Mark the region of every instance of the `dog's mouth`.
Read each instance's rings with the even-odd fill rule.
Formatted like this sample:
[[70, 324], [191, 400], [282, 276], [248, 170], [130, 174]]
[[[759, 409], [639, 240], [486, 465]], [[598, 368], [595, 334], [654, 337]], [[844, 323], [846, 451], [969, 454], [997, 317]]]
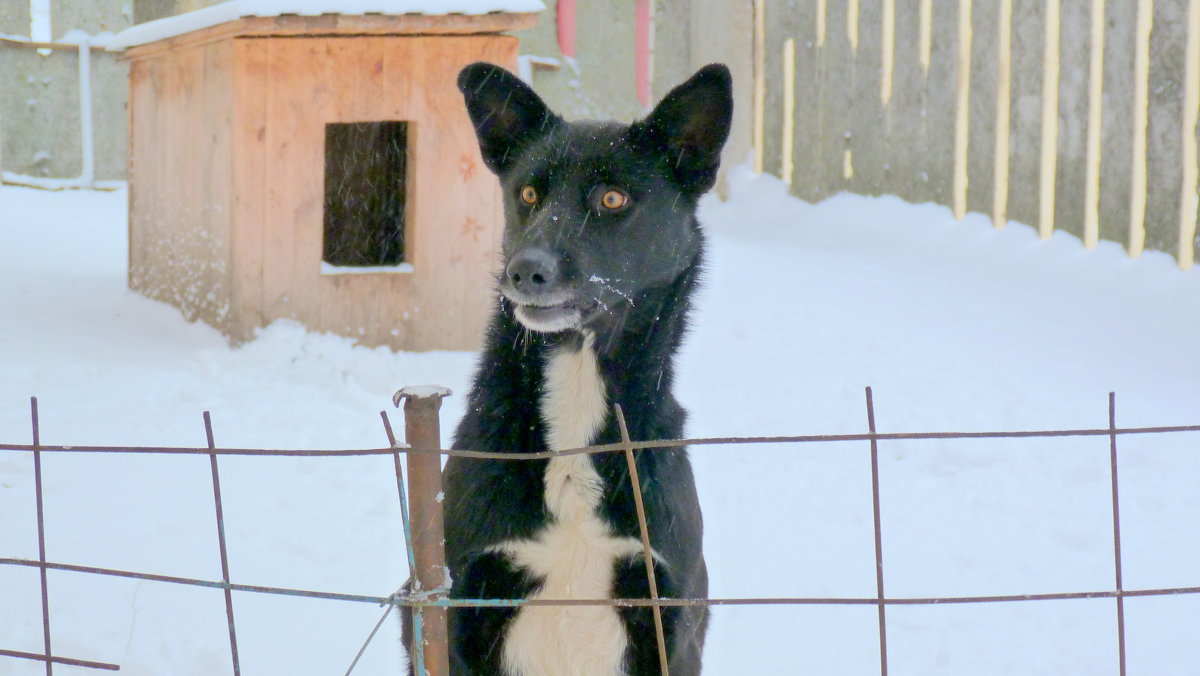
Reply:
[[574, 300], [547, 305], [530, 303], [526, 304], [516, 304], [515, 311], [516, 319], [523, 325], [532, 330], [545, 333], [553, 333], [580, 328], [583, 322], [584, 312]]

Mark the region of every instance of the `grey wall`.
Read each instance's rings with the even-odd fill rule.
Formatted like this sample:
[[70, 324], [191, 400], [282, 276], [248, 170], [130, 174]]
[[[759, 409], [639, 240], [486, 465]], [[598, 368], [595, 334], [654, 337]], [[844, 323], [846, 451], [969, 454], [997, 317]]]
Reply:
[[[39, 177], [71, 178], [80, 175], [82, 167], [78, 65], [78, 52], [73, 49], [56, 50], [44, 55], [31, 48], [0, 42], [0, 166], [4, 171]], [[119, 179], [125, 176], [127, 140], [125, 106], [128, 71], [113, 55], [99, 50], [92, 50], [93, 116], [97, 179]], [[104, 31], [116, 32], [132, 24], [132, 8], [127, 0], [53, 0], [51, 21], [52, 35], [56, 40], [73, 27], [95, 35]], [[0, 33], [29, 36], [29, 0], [0, 0]]]

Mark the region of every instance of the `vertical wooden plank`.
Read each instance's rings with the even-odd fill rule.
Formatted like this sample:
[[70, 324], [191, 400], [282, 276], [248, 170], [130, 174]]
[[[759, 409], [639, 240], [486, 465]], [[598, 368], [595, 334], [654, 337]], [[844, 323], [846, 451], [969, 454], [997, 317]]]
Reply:
[[[421, 145], [423, 121], [418, 119], [413, 103], [417, 96], [413, 88], [417, 77], [416, 60], [412, 58], [407, 42], [393, 39], [381, 41], [378, 48], [381, 72], [377, 97], [382, 103], [382, 109], [378, 113], [380, 119], [407, 121], [406, 196], [405, 260], [414, 264], [414, 272], [404, 279], [382, 280], [392, 282], [384, 291], [372, 289], [378, 296], [378, 313], [387, 319], [380, 328], [377, 340], [395, 346], [404, 346], [408, 349], [417, 344], [418, 334], [414, 329], [417, 323], [416, 314], [412, 311], [415, 300], [414, 282], [427, 271], [415, 265], [429, 219], [424, 214], [424, 199], [419, 190], [422, 181], [426, 180], [417, 150]], [[575, 19], [572, 5], [569, 26], [572, 46], [574, 41]], [[476, 336], [463, 336], [469, 340], [475, 340]]]
[[154, 62], [148, 59], [133, 59], [130, 63], [130, 79], [128, 104], [129, 114], [129, 139], [128, 250], [127, 285], [131, 290], [140, 291], [140, 278], [147, 259], [143, 242], [147, 234], [148, 208], [146, 193], [150, 182], [141, 178], [143, 173], [151, 174], [153, 156], [146, 152], [146, 141], [153, 130], [153, 70]]
[[1147, 162], [1146, 151], [1149, 101], [1150, 33], [1153, 24], [1154, 0], [1138, 0], [1135, 39], [1134, 91], [1133, 98], [1133, 135], [1131, 165], [1131, 189], [1128, 247], [1129, 255], [1139, 257], [1144, 249], [1146, 236], [1145, 225], [1147, 178]]
[[202, 119], [202, 129], [211, 130], [210, 138], [196, 137], [202, 167], [210, 168], [197, 182], [203, 206], [201, 211], [209, 237], [205, 250], [209, 263], [206, 282], [207, 289], [204, 313], [212, 324], [228, 335], [232, 324], [231, 308], [234, 301], [232, 293], [233, 276], [232, 263], [232, 220], [233, 200], [231, 127], [233, 106], [233, 50], [231, 41], [223, 41], [205, 46], [203, 50], [203, 79], [207, 89], [196, 92], [202, 99], [197, 107]]
[[[304, 160], [295, 157], [292, 151], [293, 143], [305, 144], [296, 125], [293, 109], [298, 105], [289, 100], [289, 92], [296, 88], [290, 63], [307, 55], [283, 49], [292, 42], [280, 39], [264, 39], [266, 54], [266, 77], [257, 84], [265, 90], [266, 134], [265, 205], [263, 224], [262, 268], [263, 322], [267, 323], [280, 318], [294, 317], [290, 308], [292, 259], [294, 250], [290, 239], [295, 218], [304, 216], [291, 203], [292, 186], [302, 167], [293, 165]], [[321, 194], [319, 184], [308, 187], [313, 198]], [[310, 212], [319, 210], [319, 203], [309, 202]], [[308, 70], [310, 61], [306, 60], [304, 70]]]
[[826, 20], [828, 9], [826, 0], [816, 0], [815, 28], [816, 36], [816, 47], [823, 47], [825, 43], [827, 27]]
[[971, 80], [971, 53], [973, 29], [972, 22], [972, 0], [960, 0], [958, 7], [957, 25], [958, 35], [956, 66], [955, 120], [954, 133], [954, 158], [952, 207], [955, 217], [960, 219], [965, 216], [967, 205], [968, 173], [969, 123]]
[[176, 306], [188, 320], [199, 319], [224, 331], [229, 325], [229, 287], [227, 275], [229, 199], [229, 141], [223, 125], [229, 114], [230, 99], [227, 93], [228, 57], [217, 44], [188, 46], [134, 59], [131, 116], [134, 135], [130, 177], [135, 186], [130, 204], [130, 287], [147, 296]]
[[1099, 201], [1102, 127], [1103, 121], [1103, 79], [1105, 19], [1105, 0], [1092, 0], [1090, 15], [1089, 66], [1088, 73], [1088, 108], [1085, 195], [1083, 233], [1083, 244], [1088, 249], [1097, 247], [1099, 236]]
[[882, 0], [882, 15], [881, 76], [880, 97], [882, 104], [886, 106], [890, 101], [892, 95], [895, 63], [895, 0]]
[[994, 129], [992, 220], [994, 227], [1002, 228], [1007, 224], [1009, 164], [1011, 93], [1012, 64], [1011, 53], [1012, 31], [1012, 0], [1000, 0], [999, 13], [997, 20], [997, 32], [996, 53], [997, 75], [996, 107]]
[[846, 0], [846, 36], [852, 51], [856, 51], [859, 46], [860, 18], [859, 4], [858, 0]]
[[380, 317], [386, 301], [373, 281], [382, 274], [322, 276], [319, 272], [324, 253], [325, 129], [331, 123], [375, 122], [388, 120], [377, 105], [363, 105], [368, 101], [379, 101], [383, 88], [383, 68], [380, 39], [373, 37], [341, 37], [337, 38], [306, 38], [305, 41], [319, 42], [326, 56], [317, 64], [323, 69], [318, 89], [328, 88], [333, 92], [327, 96], [319, 92], [310, 111], [306, 136], [311, 133], [314, 146], [310, 156], [319, 168], [318, 190], [322, 194], [315, 219], [295, 236], [294, 278], [297, 282], [297, 290], [316, 301], [316, 324], [367, 343], [376, 343], [381, 326]]
[[919, 32], [919, 58], [923, 71], [927, 74], [931, 66], [932, 52], [933, 18], [933, 0], [921, 0], [918, 8]]
[[780, 177], [788, 186], [792, 186], [794, 161], [795, 94], [795, 38], [788, 38], [784, 43], [782, 51], [783, 108], [782, 113], [781, 147], [780, 154], [781, 162]]
[[266, 174], [268, 151], [266, 142], [268, 131], [266, 85], [268, 75], [268, 40], [235, 40], [233, 44], [234, 57], [233, 80], [233, 116], [230, 122], [231, 128], [233, 162], [232, 179], [234, 187], [230, 259], [232, 268], [231, 294], [234, 300], [231, 311], [231, 334], [236, 342], [252, 339], [255, 328], [264, 323], [263, 266], [266, 223], [265, 201], [268, 188]]
[[753, 46], [755, 68], [754, 99], [753, 103], [754, 109], [753, 125], [754, 167], [755, 173], [762, 173], [765, 165], [764, 153], [765, 149], [765, 111], [766, 77], [765, 12], [766, 4], [765, 0], [754, 0], [754, 33]]
[[1182, 172], [1182, 189], [1179, 202], [1179, 227], [1178, 262], [1182, 269], [1190, 269], [1195, 259], [1197, 220], [1200, 215], [1200, 202], [1197, 183], [1200, 171], [1197, 148], [1200, 126], [1200, 0], [1189, 0], [1187, 23], [1187, 41], [1185, 59], [1181, 156]]
[[783, 160], [781, 140], [784, 123], [784, 92], [782, 58], [783, 45], [792, 34], [788, 31], [790, 2], [779, 2], [764, 3], [755, 6], [757, 11], [761, 10], [764, 14], [756, 15], [756, 22], [762, 19], [761, 55], [757, 55], [755, 96], [756, 114], [755, 125], [761, 126], [755, 153], [756, 168], [780, 176]]
[[1044, 239], [1050, 237], [1054, 228], [1057, 160], [1059, 77], [1060, 0], [1046, 0], [1044, 7], [1045, 11], [1042, 65], [1043, 71], [1041, 100], [1042, 104], [1041, 121], [1039, 191], [1039, 215], [1037, 223], [1038, 236]]

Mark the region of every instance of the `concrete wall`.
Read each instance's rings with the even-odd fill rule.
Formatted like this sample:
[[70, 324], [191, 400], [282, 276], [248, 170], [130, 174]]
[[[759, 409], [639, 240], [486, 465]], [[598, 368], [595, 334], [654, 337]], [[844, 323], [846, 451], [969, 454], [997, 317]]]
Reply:
[[[24, 46], [0, 43], [0, 165], [4, 171], [30, 176], [63, 178], [79, 176], [82, 168], [78, 52], [70, 48], [52, 51], [48, 55]], [[93, 49], [92, 56], [93, 111], [96, 177], [101, 180], [124, 178], [127, 144], [125, 103], [128, 69], [111, 54]], [[95, 34], [106, 31], [116, 32], [132, 24], [132, 8], [126, 0], [53, 0], [51, 11], [52, 36], [55, 40], [72, 28]], [[0, 33], [29, 36], [29, 0], [0, 0]]]
[[[1200, 41], [1200, 23], [1188, 19], [1189, 0], [1105, 2], [1103, 50], [1092, 47], [1092, 0], [1062, 0], [1057, 4], [1011, 1], [1011, 38], [1001, 43], [1004, 0], [975, 0], [971, 3], [892, 0], [895, 12], [886, 16], [887, 1], [827, 0], [824, 18], [817, 16], [818, 3], [811, 0], [766, 0], [763, 61], [766, 94], [763, 112], [763, 169], [782, 176], [785, 126], [790, 122], [793, 131], [791, 192], [814, 201], [843, 190], [865, 194], [891, 193], [915, 202], [932, 201], [970, 211], [1037, 226], [1044, 236], [1061, 229], [1089, 240], [1096, 235], [1125, 244], [1135, 256], [1141, 250], [1135, 233], [1144, 222], [1145, 247], [1171, 253], [1186, 267], [1194, 256], [1195, 186], [1186, 187], [1184, 165], [1198, 162], [1184, 139], [1200, 139], [1200, 128], [1184, 129], [1184, 120], [1196, 118], [1184, 93], [1189, 80], [1200, 79], [1200, 64], [1187, 62], [1187, 40]], [[784, 120], [783, 53], [788, 39], [794, 44], [794, 115]], [[1148, 60], [1139, 69], [1137, 55], [1138, 5], [1151, 7]], [[1100, 108], [1090, 103], [1092, 57], [1099, 57]], [[1137, 152], [1141, 139], [1135, 110], [1146, 111], [1145, 151]], [[1011, 83], [1003, 88], [1000, 63], [1011, 61]], [[889, 35], [894, 45], [890, 70], [882, 51]], [[1056, 6], [1058, 31], [1050, 30], [1052, 59], [1046, 61], [1047, 27], [1054, 27]], [[1088, 132], [1099, 133], [1099, 152], [1088, 151]], [[894, 85], [885, 101], [882, 82], [890, 74]], [[1139, 185], [1145, 188], [1145, 209], [1136, 208]], [[1139, 98], [1136, 83], [1141, 76], [1147, 83], [1145, 98]], [[1001, 123], [1002, 102], [1009, 104], [1008, 125]], [[1052, 99], [1044, 99], [1043, 86], [1050, 82]], [[1092, 118], [1101, 120], [1098, 130], [1088, 129]], [[1089, 165], [1099, 180], [1089, 185]], [[1089, 194], [1097, 215], [1089, 218]], [[928, 30], [929, 43], [922, 45], [923, 28]]]

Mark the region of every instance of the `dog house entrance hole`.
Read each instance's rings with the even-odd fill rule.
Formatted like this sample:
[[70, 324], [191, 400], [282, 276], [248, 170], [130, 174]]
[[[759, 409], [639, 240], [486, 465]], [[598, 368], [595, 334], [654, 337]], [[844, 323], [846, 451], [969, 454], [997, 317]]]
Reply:
[[408, 123], [403, 121], [380, 121], [376, 122], [332, 123], [325, 125], [325, 173], [323, 261], [331, 266], [350, 267], [398, 266], [405, 262], [405, 232], [406, 220]]

